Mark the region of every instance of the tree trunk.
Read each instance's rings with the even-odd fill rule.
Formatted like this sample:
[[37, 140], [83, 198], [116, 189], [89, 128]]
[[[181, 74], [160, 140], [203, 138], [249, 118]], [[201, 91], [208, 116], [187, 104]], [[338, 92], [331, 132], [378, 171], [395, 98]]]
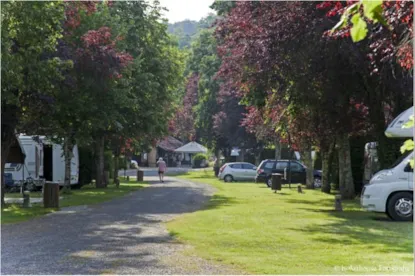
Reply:
[[345, 185], [344, 171], [345, 167], [343, 155], [342, 146], [342, 137], [340, 134], [337, 138], [337, 142], [336, 147], [337, 155], [338, 161], [337, 159], [338, 165], [338, 190], [339, 190], [341, 194], [343, 189], [344, 189]]
[[96, 186], [97, 188], [101, 188], [105, 187], [104, 178], [104, 136], [102, 136], [97, 138], [96, 143], [96, 159], [97, 157], [96, 164]]
[[118, 150], [114, 155], [114, 175], [113, 177], [114, 183], [117, 183], [118, 179], [119, 163], [119, 157]]
[[262, 143], [259, 143], [255, 149], [255, 153], [254, 151], [255, 157], [255, 165], [258, 166], [261, 162], [261, 155], [263, 150], [263, 146]]
[[313, 170], [314, 172], [313, 166], [313, 162], [311, 152], [311, 147], [307, 146], [305, 150], [301, 152], [302, 159], [304, 163], [305, 166], [307, 167], [306, 172], [306, 187], [309, 189], [314, 189], [314, 175]]
[[2, 209], [5, 205], [4, 196], [5, 191], [4, 172], [5, 166], [11, 147], [12, 146], [15, 134], [14, 130], [11, 126], [5, 125], [2, 124], [2, 128], [1, 133], [2, 131], [1, 150], [1, 205]]
[[72, 143], [70, 138], [65, 138], [64, 143], [64, 150], [65, 168], [64, 187], [64, 191], [62, 192], [69, 192], [71, 188], [71, 162], [73, 155], [73, 149], [74, 145]]
[[240, 158], [241, 162], [244, 162], [245, 160], [245, 150], [246, 149], [242, 148], [240, 150]]
[[354, 183], [352, 175], [351, 159], [350, 150], [350, 144], [348, 134], [338, 136], [338, 145], [339, 151], [338, 149], [339, 165], [339, 188], [343, 199], [354, 199], [355, 195]]
[[330, 177], [331, 165], [331, 161], [333, 153], [334, 148], [332, 144], [326, 148], [321, 148], [322, 166], [322, 186], [321, 191], [325, 193], [330, 193], [331, 189]]
[[276, 139], [275, 142], [275, 159], [277, 160], [281, 159], [281, 144], [279, 139]]

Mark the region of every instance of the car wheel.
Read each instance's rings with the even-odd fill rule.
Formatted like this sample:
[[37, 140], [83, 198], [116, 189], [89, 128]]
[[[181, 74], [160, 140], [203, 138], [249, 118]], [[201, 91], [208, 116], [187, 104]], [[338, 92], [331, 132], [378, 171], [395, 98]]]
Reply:
[[268, 187], [272, 187], [272, 179], [270, 176], [266, 181], [266, 183]]
[[315, 177], [314, 180], [314, 187], [317, 188], [321, 188], [321, 178], [319, 177]]
[[232, 182], [233, 181], [233, 177], [231, 175], [227, 175], [224, 177], [224, 181], [227, 182]]
[[389, 200], [387, 206], [387, 214], [392, 220], [401, 221], [412, 221], [413, 219], [413, 194], [412, 194], [408, 192], [401, 192], [394, 194]]

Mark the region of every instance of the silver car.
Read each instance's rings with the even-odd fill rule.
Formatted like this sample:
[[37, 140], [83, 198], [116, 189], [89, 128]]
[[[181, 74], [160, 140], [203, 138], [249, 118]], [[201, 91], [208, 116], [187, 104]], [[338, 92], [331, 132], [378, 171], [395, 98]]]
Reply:
[[231, 163], [227, 163], [222, 166], [219, 171], [218, 177], [226, 182], [239, 181], [255, 181], [257, 167], [254, 165], [249, 163], [243, 162], [235, 162]]

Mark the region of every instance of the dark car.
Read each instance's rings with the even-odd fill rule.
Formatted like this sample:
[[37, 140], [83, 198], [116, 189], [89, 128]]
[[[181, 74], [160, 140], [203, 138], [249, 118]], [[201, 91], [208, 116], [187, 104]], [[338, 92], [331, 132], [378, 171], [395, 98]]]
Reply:
[[[288, 165], [290, 162], [291, 174], [291, 183], [297, 183], [306, 184], [306, 167], [298, 161], [294, 160], [263, 160], [257, 169], [256, 182], [262, 182], [266, 183], [269, 188], [272, 182], [271, 177], [272, 173], [277, 173], [284, 174], [284, 170], [287, 169], [288, 174]], [[314, 170], [314, 187], [321, 187], [321, 171], [317, 170]], [[282, 183], [288, 183], [288, 181], [283, 178]]]

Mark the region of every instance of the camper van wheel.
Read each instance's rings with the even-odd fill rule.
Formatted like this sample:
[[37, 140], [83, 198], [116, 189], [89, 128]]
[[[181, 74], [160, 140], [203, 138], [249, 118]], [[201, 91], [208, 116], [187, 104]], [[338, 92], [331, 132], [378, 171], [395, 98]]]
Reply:
[[392, 220], [401, 221], [412, 221], [413, 219], [413, 194], [408, 192], [399, 192], [390, 197], [387, 204], [387, 214]]

